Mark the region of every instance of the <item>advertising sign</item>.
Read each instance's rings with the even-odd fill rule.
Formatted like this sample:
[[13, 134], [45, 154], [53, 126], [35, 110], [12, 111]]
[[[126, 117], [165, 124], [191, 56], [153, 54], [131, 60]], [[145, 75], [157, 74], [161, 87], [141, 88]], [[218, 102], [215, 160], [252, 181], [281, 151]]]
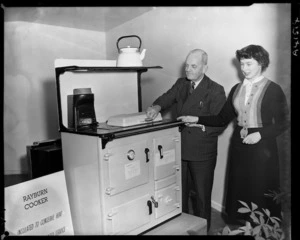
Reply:
[[35, 235], [74, 235], [69, 203], [65, 179], [64, 171], [62, 171], [51, 174], [18, 184], [5, 188], [5, 231], [8, 231], [10, 236]]

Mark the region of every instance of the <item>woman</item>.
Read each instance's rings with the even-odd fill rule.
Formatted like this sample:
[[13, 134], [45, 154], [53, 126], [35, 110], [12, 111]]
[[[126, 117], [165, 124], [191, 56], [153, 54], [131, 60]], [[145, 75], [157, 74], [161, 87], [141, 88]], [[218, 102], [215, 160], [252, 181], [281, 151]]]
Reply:
[[228, 173], [228, 189], [226, 197], [226, 211], [228, 216], [228, 220], [232, 223], [237, 223], [247, 214], [241, 214], [236, 211], [242, 206], [237, 200], [243, 201], [249, 204], [252, 202], [262, 208], [270, 210], [272, 215], [280, 218], [280, 205], [275, 203], [273, 199], [264, 195], [270, 191], [278, 191], [280, 186], [279, 160], [277, 148], [276, 137], [282, 133], [289, 127], [288, 114], [288, 110], [286, 98], [280, 86], [266, 78], [262, 74], [269, 65], [269, 54], [263, 47], [256, 45], [250, 45], [236, 51], [236, 56], [240, 63], [241, 70], [245, 77], [243, 82], [236, 84], [231, 90], [225, 104], [220, 112], [217, 116], [182, 116], [178, 118], [188, 125], [197, 127], [201, 124], [209, 126], [225, 126], [236, 118], [236, 125], [232, 136], [228, 162], [229, 166]]

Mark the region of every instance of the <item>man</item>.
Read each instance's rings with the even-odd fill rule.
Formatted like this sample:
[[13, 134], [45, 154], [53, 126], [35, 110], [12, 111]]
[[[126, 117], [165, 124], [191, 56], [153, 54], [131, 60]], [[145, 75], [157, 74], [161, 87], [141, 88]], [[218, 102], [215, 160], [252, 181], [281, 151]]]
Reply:
[[[191, 127], [187, 124], [182, 130], [181, 134], [182, 150], [182, 206], [183, 212], [189, 213], [189, 209], [188, 205], [190, 192], [192, 185], [196, 195], [197, 203], [194, 215], [207, 219], [207, 232], [210, 228], [211, 208], [211, 195], [214, 175], [214, 171], [216, 164], [218, 135], [225, 129], [218, 127], [207, 127], [200, 125]], [[218, 114], [226, 100], [225, 92], [223, 87], [206, 76], [208, 56], [206, 52], [200, 49], [194, 49], [188, 55], [186, 59], [185, 66], [186, 78], [179, 78], [173, 86], [165, 93], [154, 101], [153, 105], [146, 110], [147, 117], [154, 119], [158, 113], [176, 104], [176, 117], [187, 115], [205, 116]]]

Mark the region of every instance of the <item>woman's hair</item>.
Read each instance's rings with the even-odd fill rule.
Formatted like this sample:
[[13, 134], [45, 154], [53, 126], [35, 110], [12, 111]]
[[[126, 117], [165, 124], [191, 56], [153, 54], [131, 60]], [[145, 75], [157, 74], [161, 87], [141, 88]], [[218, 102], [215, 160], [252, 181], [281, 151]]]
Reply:
[[256, 60], [262, 68], [262, 73], [267, 68], [270, 62], [269, 57], [269, 53], [262, 47], [258, 45], [250, 45], [236, 51], [236, 56], [239, 61], [242, 59], [248, 59], [252, 58]]

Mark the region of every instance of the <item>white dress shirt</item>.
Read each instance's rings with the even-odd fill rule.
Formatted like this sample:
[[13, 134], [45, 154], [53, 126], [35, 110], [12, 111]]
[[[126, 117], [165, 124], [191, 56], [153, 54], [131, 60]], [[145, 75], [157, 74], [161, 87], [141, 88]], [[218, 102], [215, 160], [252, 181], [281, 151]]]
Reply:
[[261, 75], [261, 76], [258, 77], [251, 81], [249, 81], [249, 80], [245, 78], [243, 82], [243, 86], [247, 87], [246, 88], [245, 104], [246, 104], [248, 100], [251, 93], [252, 87], [254, 84], [255, 83], [259, 82], [260, 81], [265, 77]]
[[197, 87], [204, 77], [204, 75], [200, 80], [196, 81], [195, 84], [194, 89]]

